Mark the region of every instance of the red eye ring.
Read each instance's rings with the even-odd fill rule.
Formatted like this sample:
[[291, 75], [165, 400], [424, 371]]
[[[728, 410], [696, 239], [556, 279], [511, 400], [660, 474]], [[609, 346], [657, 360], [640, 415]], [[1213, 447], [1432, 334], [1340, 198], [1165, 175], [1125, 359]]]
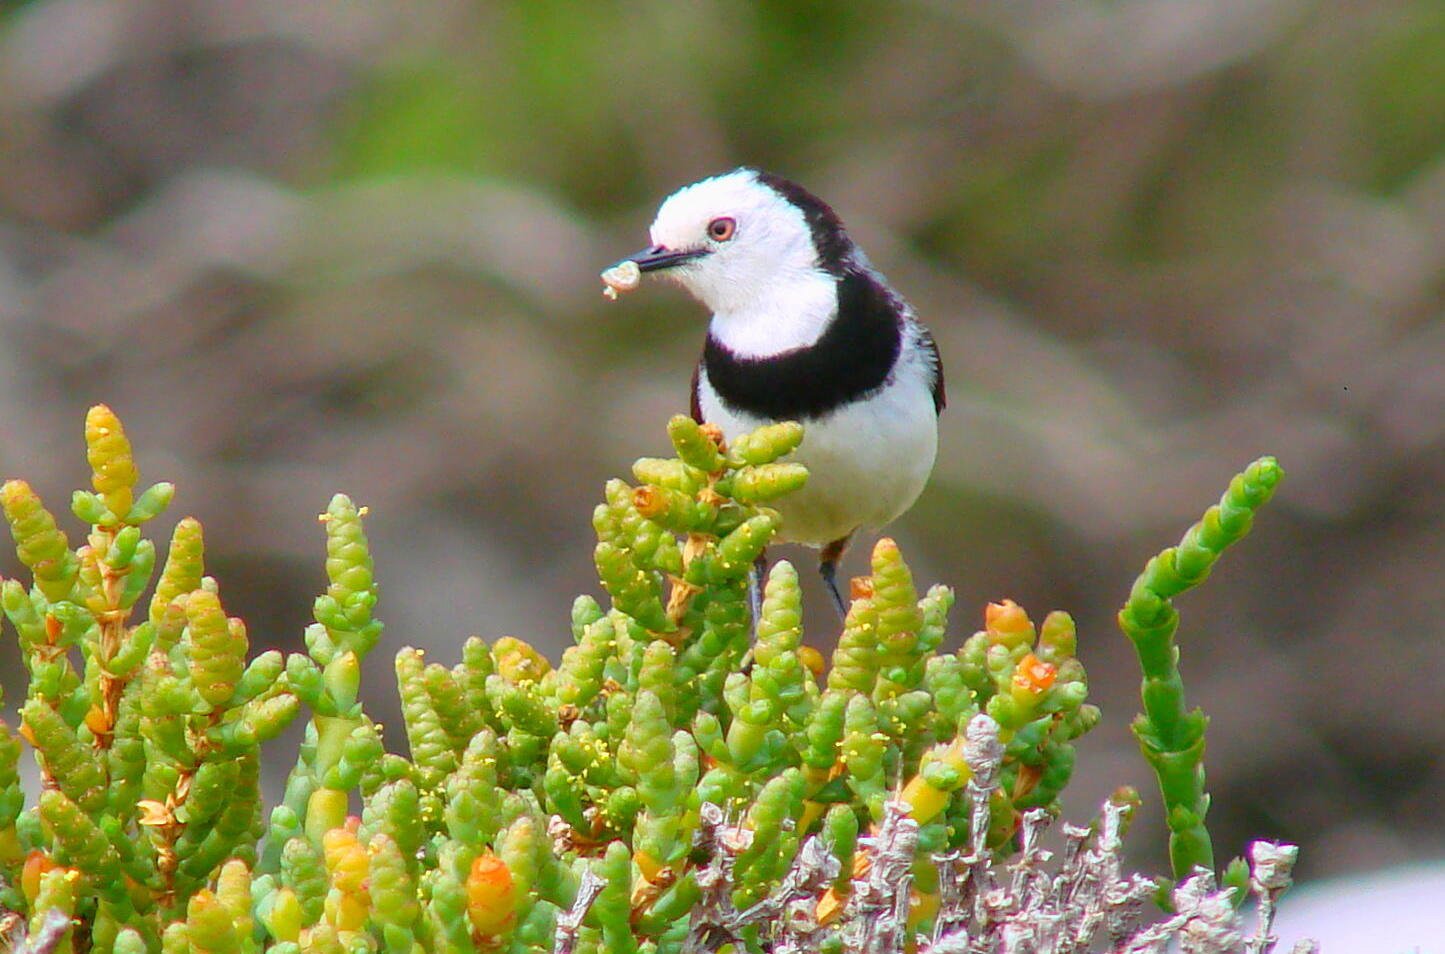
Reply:
[[735, 220], [729, 217], [722, 217], [711, 220], [707, 227], [707, 234], [713, 241], [724, 242], [729, 240], [735, 235], [736, 229]]

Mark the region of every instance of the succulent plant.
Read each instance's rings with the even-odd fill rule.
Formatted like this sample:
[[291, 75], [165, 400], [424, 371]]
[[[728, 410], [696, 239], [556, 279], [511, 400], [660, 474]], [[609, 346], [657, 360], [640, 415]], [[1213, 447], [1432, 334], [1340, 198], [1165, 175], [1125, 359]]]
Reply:
[[[717, 432], [679, 416], [667, 428], [676, 456], [637, 461], [633, 484], [612, 480], [593, 516], [596, 569], [610, 606], [583, 595], [571, 607], [572, 645], [555, 664], [522, 639], [468, 640], [450, 667], [403, 647], [394, 661], [406, 736], [387, 738], [362, 705], [361, 662], [380, 642], [377, 588], [361, 509], [339, 494], [323, 513], [328, 589], [316, 599], [303, 653], [251, 652], [245, 624], [227, 614], [218, 583], [206, 574], [201, 524], [180, 520], [161, 564], [143, 526], [169, 506], [175, 489], [163, 482], [140, 491], [131, 447], [114, 413], [94, 407], [84, 429], [94, 489], [75, 493], [71, 510], [90, 530], [75, 549], [31, 487], [12, 479], [0, 499], [31, 586], [5, 579], [0, 599], [30, 678], [17, 731], [0, 723], [0, 927], [26, 951], [205, 952], [735, 951], [1084, 950], [1093, 936], [1135, 937], [1133, 951], [1217, 922], [1227, 943], [1269, 945], [1268, 931], [1246, 943], [1229, 898], [1203, 875], [1180, 871], [1171, 918], [1145, 929], [1138, 915], [1155, 882], [1119, 873], [1117, 849], [1128, 799], [1109, 803], [1096, 830], [1066, 828], [1069, 851], [1052, 877], [1036, 842], [1074, 768], [1074, 742], [1097, 723], [1071, 618], [1052, 612], [1038, 624], [1009, 600], [988, 606], [981, 629], [947, 652], [952, 591], [937, 585], [920, 594], [896, 543], [879, 540], [830, 658], [805, 640], [798, 574], [783, 560], [767, 573], [758, 620], [750, 618], [749, 574], [779, 526], [769, 503], [808, 479], [786, 456], [805, 438], [798, 424], [770, 425], [726, 447]], [[1248, 470], [1199, 527], [1151, 563], [1120, 616], [1145, 665], [1145, 713], [1136, 729], [1169, 804], [1175, 863], [1212, 864], [1203, 827], [1202, 716], [1183, 711], [1170, 598], [1199, 581], [1273, 488], [1279, 469], [1263, 461]], [[279, 805], [263, 807], [259, 771], [284, 727], [304, 716], [306, 731]], [[1258, 848], [1255, 889], [1272, 902], [1288, 882], [1289, 851]], [[44, 780], [38, 798], [22, 790], [17, 760], [33, 749]], [[1024, 930], [1053, 931], [1054, 947], [1021, 947]]]

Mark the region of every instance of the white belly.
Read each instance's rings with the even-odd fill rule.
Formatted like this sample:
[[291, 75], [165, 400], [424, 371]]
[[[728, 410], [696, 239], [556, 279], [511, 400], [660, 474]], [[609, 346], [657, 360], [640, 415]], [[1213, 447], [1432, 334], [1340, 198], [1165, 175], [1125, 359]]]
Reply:
[[[819, 546], [844, 538], [858, 529], [880, 529], [909, 509], [924, 488], [935, 461], [937, 441], [937, 415], [927, 383], [911, 375], [893, 380], [873, 396], [806, 423], [803, 443], [791, 458], [808, 466], [809, 478], [803, 489], [772, 504], [783, 518], [779, 541]], [[699, 401], [704, 420], [719, 425], [729, 440], [771, 421], [727, 410], [702, 374]]]

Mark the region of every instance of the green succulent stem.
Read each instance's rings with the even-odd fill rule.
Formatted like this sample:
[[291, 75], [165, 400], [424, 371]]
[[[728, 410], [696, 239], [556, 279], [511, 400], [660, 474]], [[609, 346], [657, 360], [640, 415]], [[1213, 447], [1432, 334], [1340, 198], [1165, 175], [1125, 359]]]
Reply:
[[1175, 637], [1180, 619], [1172, 599], [1204, 582], [1223, 551], [1249, 533], [1255, 512], [1271, 498], [1284, 473], [1274, 457], [1262, 457], [1234, 477], [1219, 503], [1186, 531], [1179, 543], [1151, 558], [1133, 585], [1128, 600], [1118, 614], [1119, 625], [1135, 649], [1143, 675], [1141, 695], [1144, 710], [1131, 726], [1144, 756], [1156, 774], [1166, 811], [1172, 871], [1176, 879], [1187, 877], [1197, 866], [1214, 871], [1213, 847], [1205, 822], [1210, 800], [1205, 790], [1204, 755], [1207, 718], [1201, 710], [1187, 708]]

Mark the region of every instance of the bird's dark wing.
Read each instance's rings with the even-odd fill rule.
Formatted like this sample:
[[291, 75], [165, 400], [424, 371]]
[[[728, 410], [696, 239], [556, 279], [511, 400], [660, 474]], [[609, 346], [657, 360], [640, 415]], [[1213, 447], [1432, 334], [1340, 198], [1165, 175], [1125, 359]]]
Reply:
[[704, 421], [700, 405], [700, 377], [702, 362], [701, 359], [695, 366], [692, 374], [690, 390], [690, 413], [695, 422], [701, 425]]
[[938, 348], [930, 332], [925, 328], [920, 328], [921, 333], [920, 342], [930, 356], [933, 372], [933, 379], [931, 389], [936, 414], [941, 414], [947, 403], [943, 368]]

